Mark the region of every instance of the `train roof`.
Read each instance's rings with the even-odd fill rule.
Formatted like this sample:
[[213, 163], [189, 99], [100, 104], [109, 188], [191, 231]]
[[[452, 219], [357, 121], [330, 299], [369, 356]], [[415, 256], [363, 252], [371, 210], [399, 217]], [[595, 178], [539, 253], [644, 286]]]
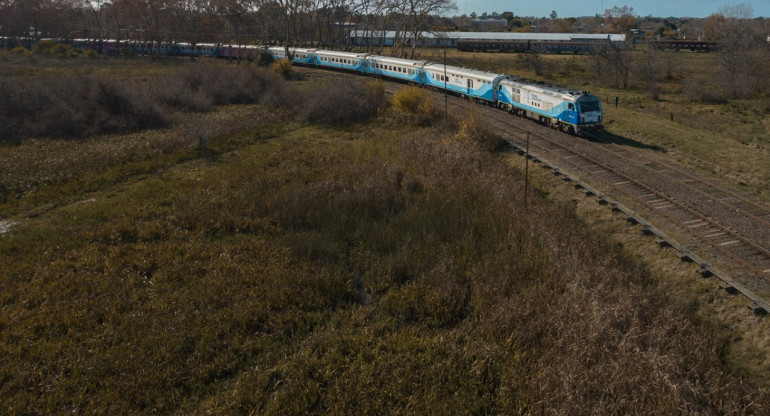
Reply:
[[316, 50], [314, 54], [321, 56], [330, 56], [348, 58], [364, 58], [369, 54], [362, 53], [346, 52], [327, 50]]
[[560, 94], [562, 98], [566, 99], [575, 100], [581, 97], [590, 95], [588, 92], [555, 84], [548, 83], [515, 76], [511, 76], [506, 79], [501, 81], [501, 84], [510, 85], [518, 87], [526, 86], [537, 91], [551, 95]]
[[[121, 42], [128, 42], [131, 40], [125, 39], [118, 40], [116, 39], [107, 39], [101, 38], [103, 39], [95, 38], [75, 38], [77, 39], [72, 39], [73, 42], [100, 42], [107, 43], [112, 42], [112, 43], [120, 41]], [[45, 38], [43, 39], [39, 39], [42, 40], [56, 40], [52, 38]]]
[[[467, 40], [514, 40], [525, 41], [529, 40], [536, 41], [600, 41], [625, 42], [626, 38], [626, 34], [599, 34], [577, 33], [529, 33], [507, 32], [421, 32], [417, 37], [427, 39], [444, 39]], [[351, 37], [376, 38], [395, 38], [397, 34], [396, 31], [362, 30], [355, 30], [350, 32]]]
[[390, 57], [375, 55], [369, 55], [368, 59], [383, 63], [388, 63], [397, 65], [412, 66], [421, 66], [427, 63], [426, 61], [418, 61], [401, 58]]
[[227, 44], [222, 44], [222, 46], [227, 47], [233, 47], [249, 49], [267, 49], [265, 46], [261, 45], [257, 45], [249, 44], [245, 45], [241, 44], [229, 43]]
[[[306, 53], [312, 53], [316, 51], [316, 49], [306, 48], [289, 47], [288, 49], [293, 53], [297, 52]], [[286, 51], [286, 47], [282, 46], [271, 46], [267, 48], [270, 51]]]
[[[473, 78], [491, 82], [501, 78], [506, 78], [507, 76], [503, 74], [492, 73], [490, 72], [462, 67], [450, 66], [446, 66], [446, 71], [448, 74], [459, 75], [465, 77]], [[440, 74], [444, 72], [445, 65], [436, 63], [428, 63], [423, 67], [425, 70]]]
[[177, 45], [182, 46], [187, 46], [206, 47], [214, 47], [218, 46], [217, 44], [213, 43], [195, 43], [195, 44], [188, 42], [178, 42]]

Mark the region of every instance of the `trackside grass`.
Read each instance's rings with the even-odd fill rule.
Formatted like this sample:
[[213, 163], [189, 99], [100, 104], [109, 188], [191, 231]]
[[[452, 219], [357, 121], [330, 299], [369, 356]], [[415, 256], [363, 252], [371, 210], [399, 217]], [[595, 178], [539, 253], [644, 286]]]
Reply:
[[[21, 222], [0, 236], [0, 391], [3, 413], [167, 414], [481, 414], [564, 413], [568, 414], [767, 412], [770, 400], [762, 385], [742, 381], [739, 369], [726, 367], [723, 358], [731, 341], [690, 315], [687, 305], [679, 305], [644, 266], [606, 237], [586, 231], [572, 209], [534, 194], [523, 208], [521, 174], [490, 150], [488, 134], [473, 120], [460, 122], [460, 133], [448, 127], [414, 127], [398, 114], [386, 113], [366, 123], [337, 127], [295, 122], [257, 106], [221, 108], [221, 112], [267, 122], [211, 136], [202, 151], [192, 142], [174, 148], [186, 157], [170, 157], [171, 151], [143, 154], [140, 173], [124, 171], [132, 155], [117, 156], [79, 174], [75, 164], [62, 166], [73, 175], [38, 185], [2, 204], [2, 210]], [[4, 173], [18, 183], [23, 183], [22, 173]], [[91, 174], [113, 180], [90, 180]]]

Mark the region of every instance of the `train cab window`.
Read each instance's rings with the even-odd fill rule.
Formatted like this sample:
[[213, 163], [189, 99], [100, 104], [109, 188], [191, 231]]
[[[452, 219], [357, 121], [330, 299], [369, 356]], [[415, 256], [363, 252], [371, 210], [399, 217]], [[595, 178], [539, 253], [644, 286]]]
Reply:
[[574, 104], [570, 103], [568, 105], [569, 110], [574, 111], [575, 109]]

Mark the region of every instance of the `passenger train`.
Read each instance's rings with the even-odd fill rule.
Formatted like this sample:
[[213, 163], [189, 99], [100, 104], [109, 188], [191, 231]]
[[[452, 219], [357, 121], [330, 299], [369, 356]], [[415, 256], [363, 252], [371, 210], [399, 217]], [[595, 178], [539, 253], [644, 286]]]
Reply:
[[[587, 92], [523, 78], [424, 61], [419, 61], [365, 54], [314, 49], [288, 48], [288, 52], [294, 64], [342, 70], [373, 76], [388, 78], [438, 90], [442, 90], [508, 111], [512, 114], [530, 118], [570, 134], [579, 134], [588, 130], [602, 128], [602, 107], [599, 98]], [[286, 47], [271, 47], [267, 49], [275, 60], [288, 59]]]
[[[571, 134], [577, 134], [589, 130], [602, 128], [602, 107], [599, 98], [584, 91], [518, 77], [435, 63], [359, 53], [304, 48], [264, 47], [249, 45], [224, 45], [204, 43], [195, 44], [170, 42], [160, 43], [130, 41], [73, 39], [69, 42], [75, 47], [96, 49], [105, 53], [118, 53], [121, 49], [141, 53], [153, 53], [184, 56], [202, 56], [231, 59], [256, 59], [262, 52], [268, 52], [274, 60], [291, 59], [294, 64], [340, 70], [366, 75], [391, 79], [437, 90], [441, 90], [507, 111], [513, 114], [532, 119]], [[0, 38], [3, 47], [13, 47], [12, 39]]]

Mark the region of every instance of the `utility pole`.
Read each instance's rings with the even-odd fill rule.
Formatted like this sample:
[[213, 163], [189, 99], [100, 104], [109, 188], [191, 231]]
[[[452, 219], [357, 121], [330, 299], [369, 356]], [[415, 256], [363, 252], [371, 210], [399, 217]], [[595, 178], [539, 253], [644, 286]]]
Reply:
[[445, 122], [448, 122], [448, 105], [447, 84], [447, 65], [446, 50], [444, 50], [444, 86], [445, 108]]
[[530, 133], [528, 130], [527, 135], [526, 144], [525, 161], [526, 159], [525, 166], [525, 180], [524, 201], [524, 205], [525, 209], [527, 208], [528, 190], [528, 169], [530, 156], [529, 153], [529, 149]]

